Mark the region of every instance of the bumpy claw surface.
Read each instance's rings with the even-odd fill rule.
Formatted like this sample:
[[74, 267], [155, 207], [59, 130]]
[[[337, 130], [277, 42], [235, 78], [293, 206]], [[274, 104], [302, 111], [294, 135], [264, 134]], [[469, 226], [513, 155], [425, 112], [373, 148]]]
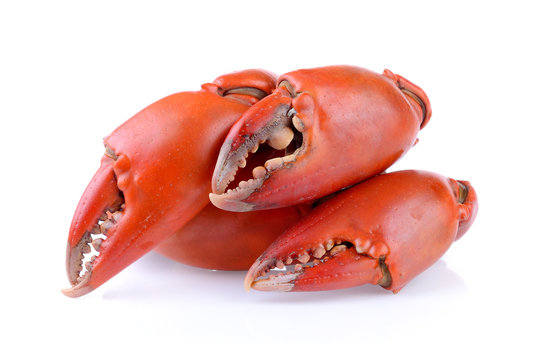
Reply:
[[[279, 87], [271, 94], [250, 108], [233, 126], [223, 144], [212, 179], [211, 203], [220, 208], [233, 211], [245, 211], [289, 206], [319, 198], [366, 179], [384, 171], [413, 146], [416, 141], [418, 132], [428, 121], [431, 115], [431, 108], [427, 97], [421, 89], [405, 79], [386, 70], [382, 75], [361, 68], [350, 66], [331, 66], [320, 68], [294, 71], [279, 77]], [[236, 177], [244, 177], [244, 171], [239, 169], [252, 160], [260, 164], [246, 175], [249, 180], [239, 184], [232, 180]], [[273, 157], [267, 157], [257, 151], [268, 147], [275, 150], [278, 154]]]
[[247, 70], [218, 78], [212, 83], [204, 84], [201, 91], [179, 93], [167, 97], [147, 107], [122, 125], [104, 139], [106, 150], [101, 166], [89, 184], [79, 203], [71, 225], [67, 248], [67, 274], [72, 287], [62, 292], [70, 297], [81, 296], [96, 288], [173, 234], [197, 214], [208, 204], [209, 182], [220, 146], [229, 128], [248, 107], [272, 91], [275, 83], [273, 75], [261, 70]]
[[[379, 175], [346, 190], [320, 205], [293, 227], [284, 232], [258, 259], [251, 267], [245, 280], [245, 287], [269, 291], [306, 291], [329, 290], [356, 286], [369, 283], [378, 284], [387, 289], [397, 292], [412, 279], [440, 258], [454, 241], [464, 234], [474, 220], [477, 212], [477, 199], [474, 190], [468, 182], [450, 179], [433, 173], [412, 170]], [[275, 271], [279, 264], [289, 265], [282, 271]]]

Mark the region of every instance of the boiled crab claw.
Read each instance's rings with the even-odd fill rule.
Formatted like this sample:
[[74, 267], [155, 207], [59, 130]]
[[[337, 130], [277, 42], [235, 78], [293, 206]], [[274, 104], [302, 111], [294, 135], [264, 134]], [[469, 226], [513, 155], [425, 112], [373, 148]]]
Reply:
[[208, 204], [202, 211], [172, 236], [158, 245], [155, 251], [177, 262], [197, 267], [215, 270], [247, 270], [251, 265], [278, 236], [288, 228], [296, 223], [311, 210], [311, 205], [305, 205], [283, 208], [241, 213], [224, 211]]
[[259, 257], [249, 270], [245, 280], [245, 287], [268, 291], [313, 291], [338, 289], [367, 284], [377, 284], [396, 293], [412, 279], [439, 259], [456, 239], [463, 235], [475, 219], [478, 205], [475, 191], [468, 182], [450, 179], [434, 173], [410, 170], [376, 176], [344, 191], [317, 207], [296, 225], [285, 232]]
[[[390, 166], [416, 143], [418, 131], [426, 125], [431, 115], [431, 108], [427, 97], [422, 90], [402, 77], [387, 70], [381, 75], [362, 68], [350, 66], [330, 66], [321, 68], [294, 71], [281, 76], [278, 81], [279, 85], [273, 93], [249, 108], [232, 127], [221, 148], [212, 180], [211, 202], [219, 208], [232, 211], [246, 211], [282, 207], [313, 200], [332, 193], [380, 173]], [[239, 169], [251, 161], [261, 163], [249, 175], [249, 180], [236, 184], [235, 177], [243, 176], [244, 171]], [[268, 147], [280, 152], [277, 157], [265, 158], [257, 150]]]
[[70, 228], [67, 250], [67, 274], [72, 288], [63, 290], [64, 294], [73, 297], [84, 295], [102, 284], [180, 229], [208, 204], [209, 182], [219, 149], [229, 128], [249, 107], [274, 89], [275, 79], [272, 74], [261, 70], [246, 70], [217, 78], [213, 83], [203, 84], [201, 91], [177, 93], [160, 100], [141, 111], [104, 139], [106, 151], [102, 159], [101, 166], [86, 189], [79, 203]]

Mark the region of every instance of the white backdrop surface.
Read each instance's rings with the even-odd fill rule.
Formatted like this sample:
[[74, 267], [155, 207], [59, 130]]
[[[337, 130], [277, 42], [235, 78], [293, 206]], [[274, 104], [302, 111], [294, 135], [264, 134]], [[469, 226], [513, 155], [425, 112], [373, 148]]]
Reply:
[[[551, 144], [553, 66], [552, 45], [553, 27], [546, 1], [384, 2], [297, 2], [283, 1], [273, 2], [252, 1], [202, 2], [38, 2], [24, 1], [0, 3], [0, 118], [2, 123], [1, 220], [2, 227], [0, 357], [4, 359], [51, 357], [59, 359], [136, 358], [209, 358], [217, 356], [248, 358], [331, 358], [356, 356], [398, 358], [458, 358], [507, 355], [552, 359], [551, 230]], [[472, 229], [435, 264], [396, 295], [372, 286], [322, 293], [245, 293], [242, 284], [244, 272], [214, 272], [178, 264], [151, 252], [94, 292], [79, 299], [66, 298], [59, 290], [68, 286], [65, 274], [65, 251], [68, 228], [78, 200], [98, 166], [103, 149], [102, 138], [143, 107], [173, 92], [196, 89], [223, 73], [248, 68], [266, 68], [276, 73], [331, 64], [353, 64], [379, 71], [388, 68], [420, 85], [429, 94], [434, 116], [419, 137], [421, 142], [392, 168], [396, 169], [424, 169], [471, 181], [480, 197], [480, 211]]]

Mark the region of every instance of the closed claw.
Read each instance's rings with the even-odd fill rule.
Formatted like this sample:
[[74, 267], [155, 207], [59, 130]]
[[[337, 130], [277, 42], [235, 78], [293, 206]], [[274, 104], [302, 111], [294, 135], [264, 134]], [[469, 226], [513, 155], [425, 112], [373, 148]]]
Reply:
[[[420, 88], [387, 70], [381, 75], [361, 68], [350, 66], [331, 66], [320, 68], [294, 71], [280, 77], [278, 88], [243, 114], [229, 132], [222, 146], [212, 180], [211, 202], [219, 208], [234, 211], [244, 211], [282, 207], [313, 200], [332, 193], [382, 172], [390, 166], [416, 143], [418, 131], [427, 123], [431, 115], [431, 108], [427, 97]], [[241, 186], [232, 183], [233, 178], [244, 173], [240, 168], [253, 159], [264, 166], [249, 175], [250, 180]], [[264, 157], [256, 150], [270, 146], [277, 154], [273, 157]]]
[[73, 297], [84, 295], [102, 284], [180, 229], [208, 204], [209, 180], [217, 158], [218, 150], [229, 128], [248, 107], [274, 89], [274, 77], [265, 71], [257, 70], [248, 70], [220, 77], [213, 82], [202, 86], [202, 90], [194, 92], [183, 92], [169, 96], [147, 107], [122, 125], [104, 139], [106, 151], [99, 169], [85, 191], [79, 203], [71, 225], [67, 248], [67, 273], [72, 287], [62, 291], [65, 295]]
[[[245, 288], [268, 291], [309, 291], [330, 290], [368, 284], [377, 284], [396, 293], [412, 279], [439, 259], [456, 239], [462, 236], [474, 221], [478, 208], [476, 195], [470, 183], [451, 179], [429, 172], [411, 170], [379, 175], [346, 190], [320, 205], [293, 227], [284, 232], [256, 261], [249, 270], [245, 280]], [[271, 273], [272, 268], [289, 258], [289, 272]]]

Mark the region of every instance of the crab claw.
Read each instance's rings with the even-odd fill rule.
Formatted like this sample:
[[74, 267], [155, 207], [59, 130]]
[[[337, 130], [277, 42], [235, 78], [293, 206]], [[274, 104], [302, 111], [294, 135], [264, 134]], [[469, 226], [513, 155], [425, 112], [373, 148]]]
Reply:
[[[248, 70], [217, 79], [212, 83], [203, 85], [201, 91], [174, 94], [158, 101], [137, 114], [104, 139], [106, 150], [101, 166], [85, 191], [79, 203], [72, 222], [69, 234], [66, 265], [71, 288], [62, 291], [66, 296], [76, 297], [86, 294], [99, 286], [173, 234], [197, 214], [208, 204], [209, 182], [219, 148], [229, 128], [248, 107], [274, 88], [274, 78], [262, 70]], [[238, 87], [237, 80], [242, 75], [242, 87]]]
[[162, 242], [154, 251], [178, 262], [198, 267], [219, 270], [247, 270], [255, 260], [271, 243], [278, 235], [301, 219], [310, 210], [310, 206], [299, 206], [242, 213], [223, 211], [209, 203], [200, 213], [168, 239]]
[[[468, 182], [458, 182], [433, 173], [412, 170], [379, 175], [346, 190], [320, 205], [293, 227], [284, 232], [258, 259], [249, 270], [245, 280], [245, 287], [268, 291], [309, 291], [330, 290], [368, 284], [377, 284], [396, 293], [412, 279], [439, 259], [456, 239], [462, 235], [474, 220], [477, 210], [476, 194]], [[283, 271], [276, 271], [277, 264], [285, 264], [289, 267]]]
[[[322, 197], [382, 172], [391, 165], [415, 144], [418, 132], [428, 121], [431, 115], [431, 108], [427, 97], [420, 88], [401, 77], [387, 70], [381, 75], [361, 68], [349, 66], [331, 66], [320, 68], [294, 71], [279, 77], [279, 86], [273, 93], [254, 105], [233, 125], [222, 146], [212, 180], [211, 202], [219, 208], [232, 211], [245, 211], [289, 206]], [[232, 180], [243, 173], [239, 168], [252, 159], [264, 165], [255, 168], [245, 186], [233, 186]], [[257, 150], [268, 146], [278, 152], [276, 157], [263, 158]]]

